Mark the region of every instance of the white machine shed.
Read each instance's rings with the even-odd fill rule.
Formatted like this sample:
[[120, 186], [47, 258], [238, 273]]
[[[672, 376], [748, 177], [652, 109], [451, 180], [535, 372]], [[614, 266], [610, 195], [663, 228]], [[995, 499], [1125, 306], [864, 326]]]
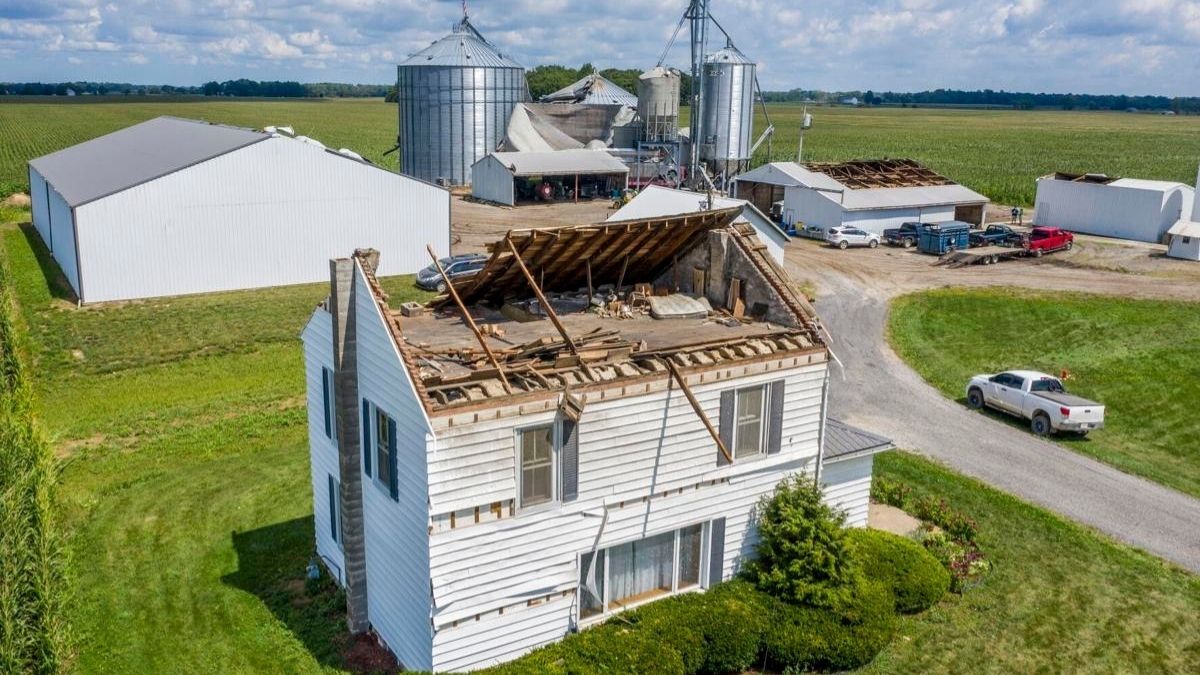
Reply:
[[627, 186], [629, 169], [623, 162], [603, 150], [581, 149], [522, 152], [493, 152], [478, 160], [472, 167], [472, 194], [475, 198], [507, 205], [515, 205], [518, 196], [514, 180], [540, 179], [557, 182], [572, 188], [578, 186], [595, 188], [597, 196], [607, 196], [607, 192], [599, 192], [604, 187], [623, 189]]
[[329, 259], [359, 247], [389, 251], [381, 263], [380, 275], [411, 273], [429, 263], [422, 247], [427, 241], [448, 249], [450, 196], [445, 189], [379, 167], [346, 150], [333, 151], [310, 139], [161, 116], [30, 161], [29, 174], [34, 225], [81, 302], [86, 303], [305, 283], [329, 279]]
[[1064, 228], [1075, 232], [1154, 243], [1163, 243], [1169, 229], [1178, 221], [1191, 213], [1195, 189], [1178, 182], [1109, 177], [1103, 174], [1072, 174], [1058, 173], [1038, 178], [1034, 224]]

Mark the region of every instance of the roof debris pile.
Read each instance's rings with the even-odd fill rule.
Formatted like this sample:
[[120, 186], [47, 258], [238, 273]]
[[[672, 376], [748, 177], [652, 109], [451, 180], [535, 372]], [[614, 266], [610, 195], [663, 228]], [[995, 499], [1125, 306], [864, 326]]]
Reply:
[[953, 181], [920, 164], [914, 160], [904, 159], [882, 159], [878, 160], [860, 160], [836, 163], [809, 162], [804, 165], [809, 170], [827, 175], [850, 189], [935, 186], [954, 185]]
[[430, 411], [459, 410], [474, 403], [511, 403], [516, 396], [539, 396], [640, 378], [663, 378], [682, 371], [824, 350], [810, 305], [794, 289], [747, 224], [734, 222], [738, 208], [646, 220], [636, 220], [542, 230], [515, 230], [491, 247], [491, 257], [477, 277], [455, 282], [449, 294], [430, 303], [422, 312], [386, 310], [393, 333]]

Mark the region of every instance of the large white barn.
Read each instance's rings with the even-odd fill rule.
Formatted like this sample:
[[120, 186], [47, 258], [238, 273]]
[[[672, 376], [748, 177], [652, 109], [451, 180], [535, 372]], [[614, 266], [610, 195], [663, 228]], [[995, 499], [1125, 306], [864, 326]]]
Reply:
[[735, 184], [735, 196], [749, 201], [768, 213], [772, 205], [782, 201], [781, 220], [786, 225], [802, 223], [807, 227], [827, 228], [846, 225], [877, 233], [905, 222], [939, 222], [958, 220], [976, 224], [983, 224], [987, 198], [911, 160], [887, 159], [829, 163], [812, 163], [778, 162], [765, 165], [737, 177]]
[[80, 301], [85, 303], [304, 283], [329, 279], [328, 258], [353, 248], [375, 247], [391, 251], [379, 274], [411, 273], [427, 264], [426, 242], [448, 251], [450, 196], [444, 189], [376, 166], [348, 150], [332, 151], [312, 139], [161, 116], [28, 162], [34, 225]]
[[1185, 183], [1112, 177], [1102, 174], [1077, 174], [1057, 173], [1037, 179], [1034, 224], [1064, 228], [1075, 232], [1162, 244], [1169, 229], [1178, 221], [1191, 213], [1195, 190]]

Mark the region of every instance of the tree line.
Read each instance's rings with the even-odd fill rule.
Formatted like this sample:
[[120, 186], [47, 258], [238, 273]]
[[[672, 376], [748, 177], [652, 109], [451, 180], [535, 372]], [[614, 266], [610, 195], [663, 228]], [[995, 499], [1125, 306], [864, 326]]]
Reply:
[[944, 89], [916, 92], [832, 91], [793, 89], [788, 91], [768, 91], [763, 94], [764, 100], [771, 102], [812, 102], [821, 104], [838, 103], [854, 98], [860, 105], [921, 106], [982, 106], [1020, 109], [1053, 108], [1068, 110], [1128, 110], [1169, 111], [1177, 113], [1200, 113], [1200, 97], [1135, 96], [1111, 94], [1035, 93], [985, 89], [979, 90], [964, 90]]
[[84, 81], [51, 83], [33, 82], [16, 83], [0, 82], [0, 95], [23, 96], [116, 95], [228, 96], [233, 97], [300, 98], [340, 97], [384, 97], [389, 91], [388, 85], [336, 83], [302, 83], [294, 81], [258, 81], [242, 78], [223, 82], [211, 81], [199, 86], [185, 86]]

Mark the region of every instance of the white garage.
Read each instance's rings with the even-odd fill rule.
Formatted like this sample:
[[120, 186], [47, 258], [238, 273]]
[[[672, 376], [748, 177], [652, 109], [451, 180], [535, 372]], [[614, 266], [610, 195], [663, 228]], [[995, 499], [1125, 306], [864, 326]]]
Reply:
[[911, 160], [903, 159], [884, 159], [828, 163], [812, 163], [778, 162], [765, 165], [737, 177], [735, 187], [737, 197], [750, 200], [760, 207], [767, 202], [777, 202], [782, 189], [781, 221], [787, 226], [802, 223], [805, 227], [825, 230], [837, 226], [854, 226], [876, 234], [905, 222], [939, 222], [958, 220], [975, 224], [983, 224], [988, 198]]
[[628, 166], [603, 150], [581, 149], [562, 150], [519, 152], [492, 152], [475, 162], [471, 169], [472, 181], [472, 194], [475, 198], [511, 206], [532, 199], [537, 185], [550, 185], [553, 190], [552, 199], [571, 199], [608, 197], [613, 190], [622, 190], [628, 186]]
[[1079, 174], [1057, 173], [1039, 178], [1037, 184], [1034, 224], [1058, 227], [1075, 232], [1154, 243], [1163, 243], [1168, 230], [1181, 218], [1186, 219], [1192, 210], [1194, 188], [1178, 182], [1109, 177], [1103, 174]]
[[826, 418], [820, 473], [820, 479], [826, 503], [842, 510], [847, 514], [847, 525], [857, 527], [867, 526], [874, 455], [893, 448], [892, 441], [832, 418]]
[[171, 117], [159, 117], [28, 162], [34, 225], [80, 301], [86, 303], [315, 282], [329, 279], [328, 259], [368, 246], [387, 252], [381, 263], [380, 275], [411, 273], [428, 264], [425, 243], [449, 250], [450, 195], [445, 189], [379, 167], [346, 150], [334, 151], [307, 137], [231, 127]]

